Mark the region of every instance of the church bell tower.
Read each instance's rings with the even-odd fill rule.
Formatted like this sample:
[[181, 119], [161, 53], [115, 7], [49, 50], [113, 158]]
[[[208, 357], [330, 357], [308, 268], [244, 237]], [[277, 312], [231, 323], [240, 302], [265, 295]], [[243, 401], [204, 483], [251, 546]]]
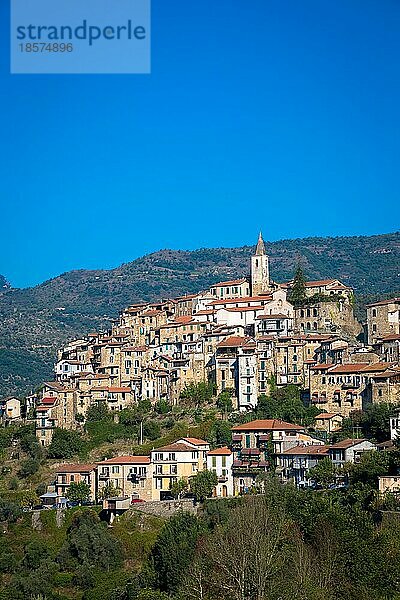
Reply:
[[251, 258], [251, 292], [253, 296], [259, 295], [270, 291], [269, 266], [269, 259], [266, 253], [264, 241], [260, 232], [255, 253]]

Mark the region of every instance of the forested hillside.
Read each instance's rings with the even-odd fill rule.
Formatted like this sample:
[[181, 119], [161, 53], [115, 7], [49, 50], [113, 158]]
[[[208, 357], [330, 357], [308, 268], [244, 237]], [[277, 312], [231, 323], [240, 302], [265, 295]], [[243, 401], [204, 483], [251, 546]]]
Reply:
[[[204, 289], [214, 282], [248, 274], [250, 256], [254, 248], [247, 246], [239, 248], [222, 248], [187, 251], [161, 250], [114, 269], [92, 271], [82, 270], [65, 273], [33, 288], [21, 289], [8, 288], [5, 279], [0, 276], [0, 394], [27, 393], [45, 379], [51, 377], [56, 350], [67, 340], [91, 330], [108, 326], [122, 308], [131, 303], [175, 296]], [[400, 232], [369, 237], [311, 238], [280, 241], [266, 244], [270, 257], [271, 277], [278, 282], [291, 278], [296, 264], [300, 262], [308, 279], [337, 278], [354, 287], [362, 302], [363, 298], [373, 299], [390, 295], [400, 290]]]

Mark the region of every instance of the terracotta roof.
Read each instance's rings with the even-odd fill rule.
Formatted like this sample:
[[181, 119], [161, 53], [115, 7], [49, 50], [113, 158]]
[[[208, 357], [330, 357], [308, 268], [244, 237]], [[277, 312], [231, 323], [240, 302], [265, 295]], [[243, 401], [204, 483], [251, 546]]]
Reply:
[[280, 319], [287, 319], [292, 318], [288, 315], [287, 315], [280, 313], [276, 313], [278, 314], [262, 315], [261, 315], [255, 318], [258, 320], [271, 319], [271, 320]]
[[190, 437], [184, 437], [180, 439], [182, 439], [194, 445], [208, 445], [208, 442], [204, 440], [196, 438]]
[[39, 412], [45, 412], [51, 408], [53, 407], [51, 406], [38, 406], [37, 408], [36, 406], [36, 411]]
[[221, 448], [217, 448], [208, 452], [207, 455], [208, 456], [227, 455], [225, 456], [230, 455], [233, 453], [231, 451], [227, 446]]
[[363, 442], [367, 441], [369, 441], [363, 438], [364, 439], [346, 439], [336, 443], [330, 446], [330, 448], [336, 449], [346, 449]]
[[131, 388], [127, 387], [110, 387], [108, 388], [109, 392], [121, 393], [126, 392], [124, 393], [129, 393], [132, 391]]
[[242, 279], [233, 280], [221, 282], [214, 284], [210, 286], [211, 288], [223, 286], [235, 285], [239, 285], [243, 283], [247, 282], [247, 280], [246, 278], [242, 278]]
[[400, 303], [400, 299], [399, 297], [395, 297], [395, 298], [384, 300], [373, 303], [368, 304], [365, 306], [369, 307], [373, 307], [376, 306], [385, 305], [393, 303]]
[[208, 306], [223, 304], [247, 303], [250, 302], [258, 302], [266, 300], [271, 300], [273, 296], [269, 295], [263, 296], [250, 296], [234, 298], [214, 300], [208, 303]]
[[385, 342], [386, 341], [395, 341], [399, 340], [400, 342], [400, 334], [390, 334], [392, 335], [388, 335], [381, 338], [380, 339]]
[[338, 417], [342, 416], [338, 413], [321, 413], [317, 415], [316, 414], [315, 419], [323, 420], [327, 420], [330, 419], [334, 417]]
[[61, 383], [57, 382], [44, 382], [42, 385], [58, 391], [62, 391], [64, 388], [64, 387]]
[[89, 472], [95, 469], [96, 465], [94, 464], [64, 464], [57, 467], [56, 473], [84, 473]]
[[225, 308], [221, 308], [221, 310], [226, 310], [230, 312], [245, 312], [263, 310], [266, 308], [262, 305], [253, 305], [255, 306], [245, 307], [239, 307]]
[[312, 367], [311, 366], [311, 370], [325, 370], [330, 368], [334, 366], [333, 364], [329, 363], [320, 363], [322, 364], [318, 364]]
[[259, 419], [238, 426], [232, 427], [232, 431], [268, 431], [275, 430], [279, 431], [290, 430], [303, 431], [305, 428], [296, 424], [285, 422], [279, 419], [267, 419], [265, 420]]
[[194, 317], [198, 315], [206, 315], [215, 314], [216, 311], [212, 309], [208, 309], [210, 310], [203, 310], [199, 311], [192, 316]]
[[328, 451], [328, 447], [324, 445], [317, 445], [314, 444], [310, 445], [299, 445], [284, 451], [283, 454], [286, 455], [327, 455]]
[[146, 456], [134, 456], [128, 455], [130, 456], [123, 456], [115, 457], [99, 462], [98, 465], [119, 464], [150, 464], [150, 457]]
[[240, 336], [231, 336], [217, 344], [217, 347], [239, 347], [243, 345], [248, 339]]
[[153, 449], [153, 452], [165, 451], [178, 452], [193, 452], [193, 447], [186, 444], [180, 443], [175, 443], [161, 447]]
[[177, 323], [186, 324], [191, 322], [193, 317], [191, 316], [193, 315], [182, 315], [184, 316], [179, 316], [175, 317], [175, 321], [173, 322]]
[[332, 367], [329, 372], [331, 373], [338, 374], [342, 374], [358, 372], [363, 372], [368, 365], [368, 363], [356, 363], [352, 364], [346, 364], [332, 365]]

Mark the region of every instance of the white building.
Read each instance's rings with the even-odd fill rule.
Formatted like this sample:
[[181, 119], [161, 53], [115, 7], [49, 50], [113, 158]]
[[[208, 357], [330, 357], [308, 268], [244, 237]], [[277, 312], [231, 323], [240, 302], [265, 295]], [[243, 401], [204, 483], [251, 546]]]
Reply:
[[232, 472], [233, 454], [228, 447], [223, 447], [212, 450], [207, 453], [207, 470], [213, 471], [217, 474], [218, 481], [217, 485], [214, 489], [213, 497], [222, 497], [233, 496], [233, 477]]

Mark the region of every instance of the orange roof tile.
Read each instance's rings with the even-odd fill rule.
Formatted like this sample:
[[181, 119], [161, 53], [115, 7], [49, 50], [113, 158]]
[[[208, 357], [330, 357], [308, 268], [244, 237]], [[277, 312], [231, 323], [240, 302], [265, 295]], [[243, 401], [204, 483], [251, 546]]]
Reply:
[[115, 457], [108, 459], [99, 462], [98, 465], [119, 464], [150, 464], [150, 457], [146, 456], [134, 456], [128, 455], [130, 456], [123, 456]]
[[232, 454], [231, 450], [228, 447], [224, 446], [226, 447], [217, 448], [208, 452], [207, 451], [207, 456], [212, 456], [223, 455], [227, 456]]
[[292, 430], [303, 431], [305, 428], [299, 425], [286, 422], [279, 419], [259, 419], [238, 426], [232, 427], [232, 431], [277, 431]]
[[84, 473], [89, 472], [95, 469], [97, 465], [93, 464], [64, 464], [57, 467], [56, 473]]
[[247, 282], [247, 280], [246, 278], [242, 278], [242, 279], [233, 280], [221, 282], [214, 284], [210, 286], [211, 288], [218, 287], [234, 285], [239, 285], [243, 283]]

